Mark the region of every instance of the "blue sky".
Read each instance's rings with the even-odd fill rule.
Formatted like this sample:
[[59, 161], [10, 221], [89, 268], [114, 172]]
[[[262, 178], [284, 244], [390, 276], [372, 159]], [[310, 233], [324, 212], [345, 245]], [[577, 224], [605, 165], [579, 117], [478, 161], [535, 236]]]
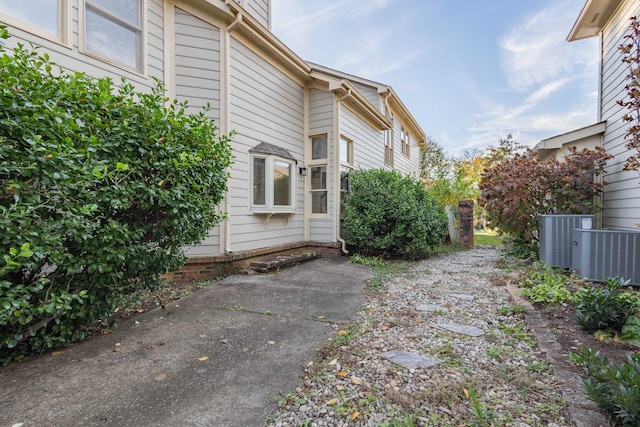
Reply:
[[597, 99], [598, 41], [594, 38], [569, 43], [565, 40], [586, 0], [272, 0], [272, 32], [303, 59], [392, 86], [428, 135], [453, 155], [495, 144], [510, 132], [518, 142], [531, 145], [543, 139], [595, 123], [597, 119]]

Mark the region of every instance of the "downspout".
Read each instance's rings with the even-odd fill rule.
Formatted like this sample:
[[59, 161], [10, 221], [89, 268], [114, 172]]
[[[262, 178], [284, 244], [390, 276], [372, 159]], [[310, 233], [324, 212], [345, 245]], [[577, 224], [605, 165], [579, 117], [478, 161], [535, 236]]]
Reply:
[[[341, 244], [341, 249], [344, 254], [348, 254], [349, 252], [346, 248], [346, 242], [340, 235], [340, 218], [339, 220], [340, 212], [340, 191], [341, 193], [339, 176], [340, 170], [340, 152], [339, 146], [334, 148], [336, 169], [338, 173], [338, 179], [336, 180], [337, 184], [333, 187], [337, 189], [337, 201], [335, 211], [337, 220], [336, 223], [336, 235], [337, 239]], [[340, 121], [340, 113], [341, 105], [342, 101], [352, 96], [351, 88], [347, 88], [346, 94], [339, 98], [337, 102], [338, 112], [338, 124]], [[338, 144], [340, 144], [340, 134], [338, 131], [337, 140]]]
[[[224, 113], [225, 119], [225, 133], [229, 133], [231, 124], [228, 109], [229, 111], [229, 76], [230, 38], [230, 34], [242, 23], [242, 13], [238, 12], [235, 17], [234, 21], [227, 27], [227, 31], [225, 37], [225, 70], [225, 92], [226, 112]], [[230, 218], [227, 218], [224, 222], [224, 229], [223, 233], [224, 245], [224, 253], [231, 253], [231, 235]], [[226, 189], [224, 200], [224, 212], [228, 215], [231, 209], [229, 188]], [[227, 172], [230, 176], [230, 166], [227, 170]]]
[[227, 31], [229, 34], [234, 31], [237, 26], [242, 22], [242, 18], [243, 18], [241, 11], [236, 14], [235, 20], [227, 27]]
[[385, 116], [388, 120], [391, 117], [389, 103], [389, 99], [391, 96], [391, 90], [389, 89], [387, 89], [386, 95], [384, 99], [383, 103], [385, 107]]

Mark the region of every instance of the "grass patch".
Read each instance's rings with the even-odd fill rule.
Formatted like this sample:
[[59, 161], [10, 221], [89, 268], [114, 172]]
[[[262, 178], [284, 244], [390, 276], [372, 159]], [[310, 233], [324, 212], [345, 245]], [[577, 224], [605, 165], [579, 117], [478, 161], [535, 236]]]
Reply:
[[504, 243], [501, 237], [497, 236], [496, 232], [486, 231], [475, 231], [474, 234], [474, 244], [484, 246], [503, 246]]

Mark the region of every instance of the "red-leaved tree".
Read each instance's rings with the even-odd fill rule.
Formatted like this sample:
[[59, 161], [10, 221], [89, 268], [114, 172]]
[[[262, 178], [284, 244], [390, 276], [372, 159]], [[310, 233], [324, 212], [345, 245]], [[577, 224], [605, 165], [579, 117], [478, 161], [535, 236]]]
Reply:
[[534, 151], [530, 150], [506, 159], [486, 169], [479, 184], [481, 195], [479, 202], [486, 210], [488, 219], [491, 224], [512, 237], [517, 244], [526, 244], [537, 240], [538, 216], [544, 214], [574, 214], [593, 213], [599, 209], [595, 198], [600, 194], [605, 183], [599, 177], [604, 174], [606, 161], [612, 157], [601, 147], [597, 147], [593, 150], [584, 149], [580, 151], [573, 147], [563, 161], [555, 160], [542, 161]]

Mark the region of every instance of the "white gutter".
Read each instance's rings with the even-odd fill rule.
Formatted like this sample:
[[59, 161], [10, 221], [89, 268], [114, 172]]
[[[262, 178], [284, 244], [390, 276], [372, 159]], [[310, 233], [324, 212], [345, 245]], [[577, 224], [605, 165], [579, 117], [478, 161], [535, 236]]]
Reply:
[[237, 26], [242, 22], [242, 18], [243, 18], [242, 12], [237, 12], [235, 19], [227, 28], [227, 31], [229, 34], [234, 31]]

